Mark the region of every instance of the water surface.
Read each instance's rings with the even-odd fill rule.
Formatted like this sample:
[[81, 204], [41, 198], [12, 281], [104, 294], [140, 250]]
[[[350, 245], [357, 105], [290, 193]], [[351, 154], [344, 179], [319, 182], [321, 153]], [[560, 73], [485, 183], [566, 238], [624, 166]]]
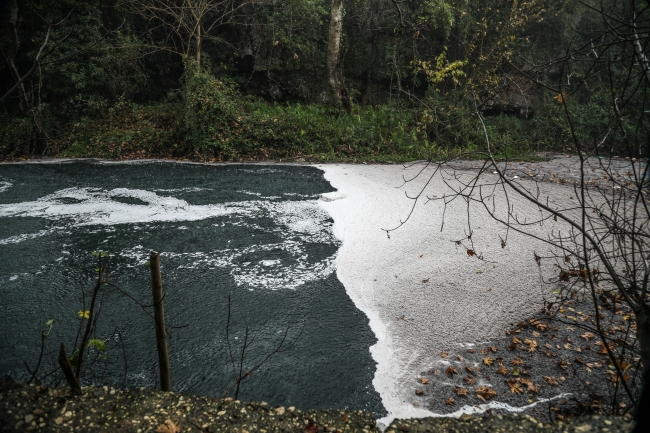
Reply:
[[[80, 322], [78, 314], [94, 283], [96, 262], [93, 251], [109, 251], [113, 282], [143, 303], [150, 303], [148, 255], [153, 250], [161, 252], [167, 323], [186, 327], [172, 329], [169, 343], [173, 390], [220, 397], [234, 378], [225, 337], [229, 293], [232, 299], [231, 342], [238, 358], [247, 327], [255, 339], [246, 352], [243, 368], [250, 368], [272, 351], [289, 327], [289, 341], [302, 332], [294, 347], [272, 357], [242, 388], [240, 398], [305, 408], [335, 408], [364, 409], [378, 415], [385, 413], [378, 396], [371, 386], [375, 365], [367, 349], [376, 341], [363, 314], [355, 308], [335, 274], [335, 261], [339, 243], [332, 234], [332, 220], [317, 204], [319, 194], [333, 190], [317, 168], [298, 166], [211, 166], [164, 163], [108, 164], [76, 162], [56, 164], [0, 165], [0, 352], [0, 374], [23, 380], [29, 377], [22, 361], [35, 365], [44, 322], [56, 319], [48, 340], [50, 349], [56, 349], [61, 341], [71, 348]], [[140, 306], [114, 290], [108, 290], [103, 302], [97, 337], [108, 339], [107, 361], [86, 376], [86, 380], [128, 386], [156, 386], [157, 368], [153, 322]], [[47, 354], [40, 373], [46, 373], [55, 353]]]

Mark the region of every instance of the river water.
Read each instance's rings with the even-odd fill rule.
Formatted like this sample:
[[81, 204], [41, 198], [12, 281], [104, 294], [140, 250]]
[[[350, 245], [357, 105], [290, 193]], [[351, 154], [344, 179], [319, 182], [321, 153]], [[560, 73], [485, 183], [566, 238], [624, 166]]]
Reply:
[[[30, 378], [23, 361], [33, 368], [37, 360], [45, 321], [54, 319], [39, 375], [53, 368], [58, 345], [63, 341], [70, 350], [78, 331], [81, 311], [96, 279], [94, 251], [109, 252], [112, 282], [144, 304], [151, 303], [150, 274], [146, 264], [150, 250], [161, 252], [166, 319], [172, 327], [169, 345], [173, 390], [219, 397], [234, 381], [226, 338], [229, 293], [232, 299], [230, 333], [233, 352], [238, 364], [246, 328], [254, 339], [245, 352], [243, 368], [251, 368], [273, 350], [288, 328], [288, 343], [299, 337], [294, 346], [273, 356], [242, 387], [239, 398], [302, 408], [328, 408], [365, 409], [378, 416], [386, 413], [371, 384], [376, 368], [368, 349], [376, 340], [364, 315], [356, 309], [336, 275], [336, 259], [339, 242], [332, 233], [332, 219], [318, 205], [319, 194], [334, 190], [315, 167], [271, 165], [236, 165], [214, 166], [155, 162], [118, 164], [70, 162], [51, 164], [0, 164], [0, 373], [21, 381]], [[86, 382], [155, 387], [157, 364], [153, 321], [139, 305], [114, 289], [106, 289], [96, 337], [107, 340], [107, 350], [86, 377]]]

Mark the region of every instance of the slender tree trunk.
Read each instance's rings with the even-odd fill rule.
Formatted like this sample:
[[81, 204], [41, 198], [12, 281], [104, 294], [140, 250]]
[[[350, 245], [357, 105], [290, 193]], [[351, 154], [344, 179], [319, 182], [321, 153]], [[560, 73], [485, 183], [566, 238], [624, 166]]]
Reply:
[[340, 100], [340, 79], [338, 67], [339, 59], [340, 43], [342, 28], [342, 18], [343, 0], [331, 0], [330, 14], [329, 37], [327, 56], [328, 92], [328, 102], [334, 104]]
[[645, 311], [642, 312], [636, 316], [637, 324], [637, 337], [639, 342], [641, 354], [641, 362], [643, 363], [642, 380], [642, 390], [637, 402], [636, 412], [635, 416], [636, 420], [636, 424], [633, 433], [640, 433], [650, 431], [650, 413], [648, 413], [650, 406], [650, 315]]
[[197, 67], [200, 72], [201, 69], [201, 49], [202, 37], [201, 30], [202, 30], [201, 26], [201, 22], [199, 21], [197, 25], [197, 32], [196, 51], [196, 55]]
[[15, 57], [18, 53], [18, 49], [20, 44], [17, 31], [17, 22], [18, 8], [16, 0], [12, 0], [10, 7], [10, 15], [8, 23], [8, 29], [10, 36], [11, 46], [11, 50], [6, 59], [8, 68], [13, 77], [19, 85], [18, 84], [19, 98], [19, 106], [22, 112], [29, 108], [29, 103], [24, 85], [21, 81], [21, 76], [14, 62]]

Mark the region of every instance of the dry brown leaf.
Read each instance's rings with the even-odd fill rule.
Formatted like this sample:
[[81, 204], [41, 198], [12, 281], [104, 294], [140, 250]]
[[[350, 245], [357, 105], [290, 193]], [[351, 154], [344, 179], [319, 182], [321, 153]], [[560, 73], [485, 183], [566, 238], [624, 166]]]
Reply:
[[455, 400], [451, 397], [447, 399], [446, 402], [447, 405], [453, 405], [455, 404]]
[[490, 357], [485, 357], [487, 358], [483, 358], [482, 361], [485, 365], [492, 365], [494, 363], [494, 359]]
[[488, 399], [492, 398], [497, 395], [496, 391], [488, 387], [484, 386], [480, 386], [475, 390], [477, 397], [481, 400], [485, 402], [487, 398]]
[[416, 389], [415, 392], [416, 395], [420, 396], [424, 394], [424, 391], [421, 389]]
[[538, 393], [540, 389], [540, 386], [533, 383], [531, 379], [527, 378], [523, 379], [519, 379], [520, 383], [521, 383], [527, 386], [527, 390], [533, 392]]
[[480, 353], [483, 355], [487, 355], [489, 352], [487, 348], [482, 348], [484, 349], [481, 349]]
[[460, 355], [456, 355], [457, 360], [462, 362], [463, 361], [463, 357]]
[[486, 348], [495, 353], [498, 351], [498, 350], [496, 346], [493, 345]]
[[508, 370], [506, 369], [505, 368], [501, 362], [499, 365], [499, 367], [496, 372], [497, 374], [501, 374], [505, 376], [509, 375], [508, 374]]
[[522, 340], [517, 337], [513, 337], [511, 341], [514, 344], [521, 344], [522, 342]]
[[518, 356], [510, 361], [511, 364], [516, 366], [520, 366], [524, 364], [523, 360], [521, 360]]
[[427, 385], [425, 384], [429, 384], [429, 382], [430, 382], [428, 378], [421, 377], [417, 379], [421, 382], [421, 383]]
[[555, 357], [556, 355], [556, 354], [547, 349], [547, 350], [544, 351], [545, 355], [550, 358], [551, 357]]
[[472, 249], [467, 249], [467, 255], [470, 256], [474, 256], [476, 254], [474, 250]]
[[467, 376], [462, 380], [468, 385], [473, 385], [477, 382], [476, 381], [473, 377], [469, 376]]
[[595, 335], [593, 333], [589, 332], [586, 332], [580, 336], [586, 340], [586, 341], [590, 341], [591, 339], [595, 337]]
[[506, 380], [511, 392], [512, 393], [522, 394], [523, 390], [519, 381], [520, 380]]
[[562, 359], [557, 363], [559, 367], [560, 367], [564, 370], [568, 370], [567, 369], [570, 364], [566, 361]]
[[449, 366], [446, 370], [446, 374], [450, 376], [451, 377], [453, 377], [454, 374], [458, 374], [458, 372], [453, 366]]
[[551, 376], [544, 376], [543, 379], [546, 382], [550, 385], [556, 386], [560, 384], [559, 383], [557, 379], [555, 377]]
[[524, 344], [528, 345], [528, 348], [526, 350], [529, 352], [533, 352], [537, 350], [537, 347], [538, 345], [536, 341], [532, 339], [525, 339], [524, 342]]
[[468, 390], [465, 388], [456, 386], [454, 389], [454, 392], [459, 396], [464, 396], [468, 394]]
[[443, 358], [445, 358], [449, 356], [448, 353], [443, 351], [443, 352], [440, 353], [440, 356]]
[[467, 367], [466, 365], [465, 370], [470, 373], [474, 373], [474, 371], [472, 367], [468, 366]]
[[164, 424], [159, 425], [156, 430], [156, 433], [179, 433], [181, 430], [181, 423], [177, 426], [171, 419], [167, 419]]

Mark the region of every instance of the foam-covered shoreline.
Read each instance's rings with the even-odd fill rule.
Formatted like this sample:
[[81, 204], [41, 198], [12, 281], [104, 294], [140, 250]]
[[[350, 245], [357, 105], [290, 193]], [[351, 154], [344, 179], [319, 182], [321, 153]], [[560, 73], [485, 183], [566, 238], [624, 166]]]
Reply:
[[[356, 165], [334, 164], [317, 166], [325, 172], [325, 177], [338, 191], [320, 202], [334, 220], [334, 233], [342, 242], [337, 262], [337, 274], [356, 306], [368, 316], [370, 326], [379, 341], [369, 349], [378, 366], [373, 384], [389, 414], [377, 422], [386, 427], [394, 418], [416, 418], [442, 415], [417, 406], [419, 398], [412, 394], [416, 377], [439, 360], [442, 349], [499, 337], [509, 325], [531, 315], [539, 309], [543, 289], [539, 283], [539, 270], [533, 258], [533, 252], [545, 247], [525, 236], [509, 233], [507, 248], [501, 248], [500, 236], [504, 236], [504, 229], [478, 208], [472, 214], [473, 240], [476, 247], [485, 256], [486, 262], [468, 256], [465, 249], [452, 241], [467, 238], [467, 215], [464, 203], [451, 203], [446, 209], [444, 231], [439, 231], [444, 208], [438, 203], [418, 204], [408, 223], [388, 236], [382, 229], [392, 229], [408, 216], [412, 201], [405, 196], [405, 192], [414, 193], [423, 185], [417, 181], [400, 188], [403, 175], [412, 176], [420, 168], [416, 166], [409, 169], [394, 165]], [[449, 193], [441, 179], [435, 178], [428, 186], [428, 194]], [[557, 185], [549, 185], [557, 199], [569, 193], [568, 188]], [[457, 416], [483, 410], [467, 406], [446, 416]], [[525, 212], [526, 203], [518, 202], [519, 209]]]

